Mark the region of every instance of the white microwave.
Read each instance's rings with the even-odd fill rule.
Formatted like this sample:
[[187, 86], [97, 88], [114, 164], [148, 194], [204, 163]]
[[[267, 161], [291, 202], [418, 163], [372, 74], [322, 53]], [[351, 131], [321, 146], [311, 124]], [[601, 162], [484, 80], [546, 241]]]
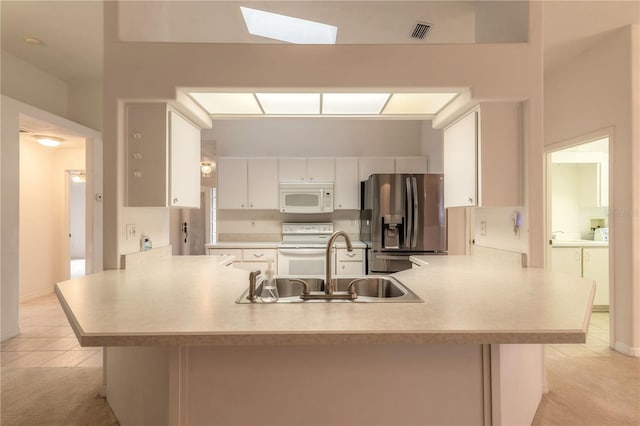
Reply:
[[292, 183], [280, 182], [280, 211], [287, 213], [322, 213], [333, 212], [334, 189], [332, 182], [316, 183]]

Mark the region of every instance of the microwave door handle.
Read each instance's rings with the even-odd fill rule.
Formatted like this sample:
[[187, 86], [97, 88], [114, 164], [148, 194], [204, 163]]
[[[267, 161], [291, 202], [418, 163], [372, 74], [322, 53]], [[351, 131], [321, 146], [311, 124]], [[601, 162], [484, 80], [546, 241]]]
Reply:
[[411, 182], [408, 176], [405, 180], [406, 191], [405, 202], [405, 239], [404, 248], [411, 248], [412, 230], [413, 219], [412, 215], [413, 213], [411, 196], [412, 192], [411, 187]]
[[412, 195], [413, 219], [411, 244], [411, 248], [415, 248], [417, 244], [418, 220], [419, 222], [418, 205], [419, 201], [418, 197], [417, 186], [417, 181], [415, 177], [412, 177]]

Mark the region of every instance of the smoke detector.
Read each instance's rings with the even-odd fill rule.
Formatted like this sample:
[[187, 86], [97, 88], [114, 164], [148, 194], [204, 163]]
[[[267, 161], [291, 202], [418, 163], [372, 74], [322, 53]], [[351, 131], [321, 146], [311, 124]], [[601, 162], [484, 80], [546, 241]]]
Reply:
[[432, 25], [424, 22], [416, 22], [415, 26], [412, 31], [411, 35], [411, 39], [412, 38], [420, 40], [424, 40], [428, 34], [430, 30], [431, 26]]

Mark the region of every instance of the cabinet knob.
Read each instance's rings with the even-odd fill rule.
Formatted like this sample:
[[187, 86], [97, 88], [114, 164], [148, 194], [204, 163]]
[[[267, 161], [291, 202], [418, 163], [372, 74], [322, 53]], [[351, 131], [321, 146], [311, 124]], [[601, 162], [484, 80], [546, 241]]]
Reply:
[[348, 252], [346, 253], [348, 257], [352, 257], [356, 256], [356, 253], [352, 253]]
[[178, 198], [174, 198], [173, 201], [174, 204], [178, 203]]
[[471, 197], [469, 197], [468, 200], [469, 203], [473, 203], [473, 198]]
[[338, 207], [341, 208], [342, 206], [342, 204], [339, 204]]
[[264, 253], [254, 253], [254, 257], [259, 258], [260, 258], [264, 256]]
[[252, 204], [250, 204], [250, 207], [252, 208], [255, 206]]
[[244, 208], [245, 206], [245, 204], [241, 204], [241, 207]]
[[312, 181], [313, 179], [313, 177], [309, 177], [309, 180]]
[[136, 140], [140, 140], [142, 137], [142, 133], [140, 132], [133, 132], [132, 137]]
[[133, 173], [133, 177], [138, 177], [136, 178], [142, 177], [142, 173], [143, 174], [141, 170], [133, 170], [132, 175]]
[[142, 159], [142, 153], [140, 152], [134, 152], [132, 155], [134, 159], [138, 160]]

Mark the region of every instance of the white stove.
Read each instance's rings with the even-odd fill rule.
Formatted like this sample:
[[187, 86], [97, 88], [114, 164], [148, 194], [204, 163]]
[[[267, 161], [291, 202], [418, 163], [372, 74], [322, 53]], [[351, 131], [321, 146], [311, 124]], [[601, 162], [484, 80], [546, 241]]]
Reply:
[[282, 241], [278, 246], [282, 248], [309, 248], [326, 247], [327, 241], [334, 231], [333, 223], [282, 223]]
[[278, 247], [278, 275], [294, 275], [298, 276], [311, 275], [323, 275], [326, 271], [326, 244], [332, 233], [334, 228], [332, 223], [282, 223], [282, 241]]

